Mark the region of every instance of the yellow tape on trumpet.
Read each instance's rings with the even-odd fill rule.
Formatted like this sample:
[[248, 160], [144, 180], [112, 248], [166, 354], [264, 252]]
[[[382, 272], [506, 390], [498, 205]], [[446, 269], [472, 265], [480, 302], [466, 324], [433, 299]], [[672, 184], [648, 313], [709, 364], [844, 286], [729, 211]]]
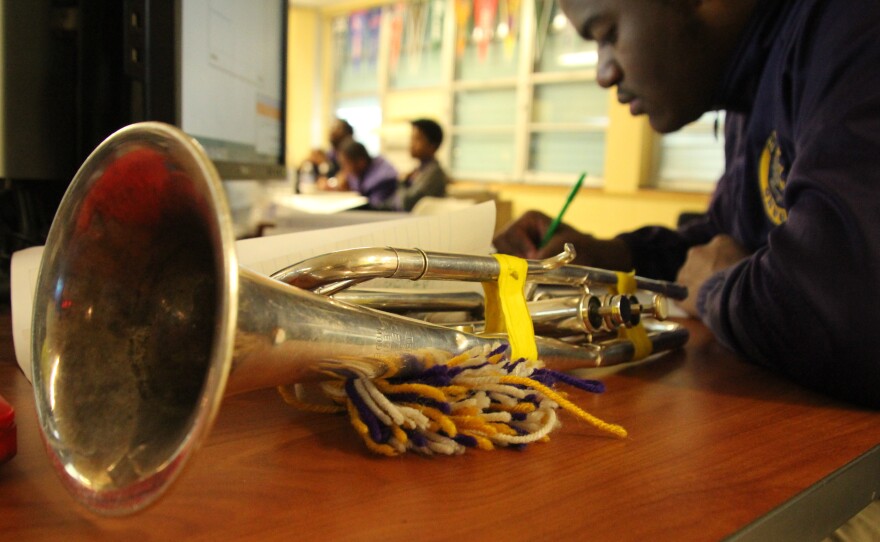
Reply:
[[[618, 336], [622, 339], [629, 340], [633, 345], [635, 350], [633, 359], [636, 360], [642, 359], [650, 355], [653, 351], [653, 344], [647, 334], [647, 332], [641, 322], [633, 327], [622, 327], [618, 329]], [[634, 271], [627, 272], [618, 272], [617, 277], [618, 281], [615, 289], [617, 294], [628, 295], [633, 295], [637, 290], [637, 285]]]
[[512, 359], [523, 358], [530, 360], [536, 360], [538, 356], [533, 325], [524, 294], [524, 288], [528, 270], [528, 264], [526, 260], [512, 256], [501, 254], [494, 255], [500, 266], [498, 282], [484, 282], [486, 320], [485, 333], [507, 333], [511, 348]]

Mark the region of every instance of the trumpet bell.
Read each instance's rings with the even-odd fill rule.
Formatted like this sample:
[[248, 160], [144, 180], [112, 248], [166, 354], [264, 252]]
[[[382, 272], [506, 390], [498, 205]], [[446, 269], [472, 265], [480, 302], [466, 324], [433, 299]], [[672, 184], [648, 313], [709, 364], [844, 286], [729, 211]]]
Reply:
[[407, 374], [424, 368], [425, 359], [435, 360], [498, 341], [329, 299], [238, 267], [231, 220], [216, 170], [199, 145], [174, 127], [157, 123], [143, 123], [124, 128], [104, 141], [83, 164], [63, 199], [48, 236], [38, 280], [32, 327], [33, 374], [37, 412], [48, 453], [66, 488], [87, 508], [109, 515], [129, 514], [150, 504], [163, 493], [207, 434], [223, 396], [250, 390], [318, 379], [355, 367], [364, 375]]
[[121, 514], [145, 506], [173, 480], [216, 413], [229, 368], [237, 313], [238, 267], [233, 247], [234, 239], [224, 197], [214, 166], [198, 145], [180, 131], [157, 122], [125, 127], [98, 147], [79, 170], [61, 203], [47, 240], [35, 298], [32, 340], [36, 405], [48, 451], [67, 488], [82, 502], [96, 511]]

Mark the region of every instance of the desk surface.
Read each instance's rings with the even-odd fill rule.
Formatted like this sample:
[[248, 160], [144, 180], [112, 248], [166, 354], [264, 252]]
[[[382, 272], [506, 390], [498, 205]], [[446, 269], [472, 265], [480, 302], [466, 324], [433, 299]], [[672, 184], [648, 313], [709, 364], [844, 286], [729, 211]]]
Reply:
[[531, 445], [523, 451], [470, 451], [463, 456], [381, 458], [368, 453], [344, 418], [299, 412], [285, 405], [273, 389], [226, 398], [211, 434], [177, 481], [160, 501], [134, 518], [97, 517], [74, 504], [51, 469], [38, 434], [30, 385], [14, 363], [8, 307], [0, 307], [0, 393], [15, 406], [19, 440], [18, 456], [0, 468], [0, 532], [5, 540], [109, 538], [135, 540], [253, 539], [264, 540], [432, 540], [717, 540], [730, 536], [741, 539], [816, 540], [865, 505], [880, 485], [880, 413], [855, 409], [807, 392], [740, 360], [716, 344], [704, 326], [688, 321], [693, 336], [685, 349], [603, 375], [608, 391], [598, 396], [576, 393], [572, 398], [591, 413], [627, 428], [630, 436], [624, 440], [608, 437], [563, 414], [563, 425], [547, 443]]

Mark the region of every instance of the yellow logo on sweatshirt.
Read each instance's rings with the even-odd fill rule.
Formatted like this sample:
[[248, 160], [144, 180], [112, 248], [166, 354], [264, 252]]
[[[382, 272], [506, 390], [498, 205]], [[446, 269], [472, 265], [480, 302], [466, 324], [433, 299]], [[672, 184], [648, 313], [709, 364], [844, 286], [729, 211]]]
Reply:
[[759, 166], [759, 176], [761, 196], [766, 214], [772, 223], [779, 225], [787, 221], [787, 211], [784, 206], [784, 192], [786, 184], [786, 180], [784, 168], [781, 162], [781, 152], [777, 139], [777, 135], [774, 130], [768, 139], [762, 154]]

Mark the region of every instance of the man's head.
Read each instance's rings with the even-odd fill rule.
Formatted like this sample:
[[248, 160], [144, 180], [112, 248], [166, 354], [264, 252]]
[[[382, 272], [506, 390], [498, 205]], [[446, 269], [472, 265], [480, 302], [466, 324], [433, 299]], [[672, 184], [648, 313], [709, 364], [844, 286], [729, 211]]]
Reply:
[[411, 122], [412, 129], [410, 143], [410, 153], [412, 157], [422, 161], [433, 159], [437, 150], [443, 142], [443, 131], [440, 125], [435, 121], [428, 119], [418, 119]]
[[372, 160], [364, 145], [352, 139], [347, 139], [342, 144], [339, 150], [339, 155], [340, 165], [343, 170], [352, 175], [360, 179], [369, 167]]
[[333, 148], [338, 150], [341, 144], [347, 140], [352, 139], [353, 135], [353, 128], [348, 122], [342, 119], [335, 119], [331, 127], [329, 137], [330, 143]]
[[629, 105], [632, 115], [647, 114], [653, 128], [662, 133], [675, 131], [716, 106], [712, 101], [736, 43], [756, 5], [757, 0], [559, 0], [562, 9], [580, 35], [586, 39], [596, 41], [598, 49], [597, 83], [606, 88], [616, 87], [618, 100]]

